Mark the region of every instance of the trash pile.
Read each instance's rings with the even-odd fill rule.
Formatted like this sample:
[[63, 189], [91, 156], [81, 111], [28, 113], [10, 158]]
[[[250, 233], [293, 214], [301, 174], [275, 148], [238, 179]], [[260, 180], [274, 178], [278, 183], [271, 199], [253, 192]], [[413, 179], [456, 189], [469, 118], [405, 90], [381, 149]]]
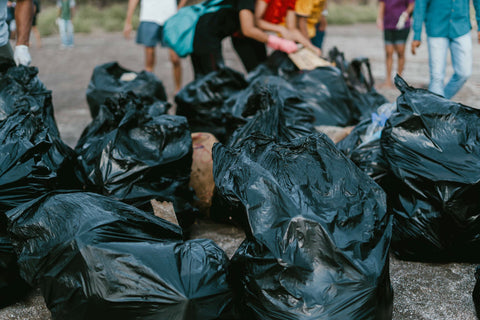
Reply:
[[[171, 115], [162, 82], [151, 73], [130, 71], [113, 62], [96, 67], [86, 94], [93, 120], [84, 130], [74, 150], [62, 143], [53, 115], [52, 95], [38, 79], [36, 69], [0, 64], [0, 153], [4, 155], [0, 169], [0, 302], [6, 304], [16, 301], [32, 287], [40, 287], [54, 319], [154, 319], [392, 319], [393, 297], [389, 271], [389, 250], [402, 259], [439, 262], [456, 261], [480, 262], [480, 208], [476, 196], [480, 190], [480, 111], [442, 98], [423, 89], [414, 89], [398, 76], [395, 82], [402, 95], [392, 104], [375, 91], [368, 59], [360, 58], [348, 62], [337, 48], [329, 52], [332, 66], [300, 71], [284, 53], [276, 52], [263, 64], [246, 76], [227, 67], [190, 83], [176, 95], [177, 115]], [[247, 236], [231, 259], [211, 240], [189, 240], [189, 229], [199, 217], [237, 225]], [[356, 126], [348, 136], [336, 144], [318, 129], [322, 125], [339, 127]], [[155, 215], [153, 199], [172, 204], [179, 226]], [[472, 297], [480, 309], [479, 279]]]

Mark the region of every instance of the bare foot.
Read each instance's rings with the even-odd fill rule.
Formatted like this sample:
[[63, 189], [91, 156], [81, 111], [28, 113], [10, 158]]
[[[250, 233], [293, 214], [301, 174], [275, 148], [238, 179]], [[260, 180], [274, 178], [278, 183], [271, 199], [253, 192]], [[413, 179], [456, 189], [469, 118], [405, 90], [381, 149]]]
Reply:
[[394, 87], [393, 83], [390, 81], [386, 81], [384, 82], [383, 82], [378, 85], [377, 86], [378, 89], [393, 89]]

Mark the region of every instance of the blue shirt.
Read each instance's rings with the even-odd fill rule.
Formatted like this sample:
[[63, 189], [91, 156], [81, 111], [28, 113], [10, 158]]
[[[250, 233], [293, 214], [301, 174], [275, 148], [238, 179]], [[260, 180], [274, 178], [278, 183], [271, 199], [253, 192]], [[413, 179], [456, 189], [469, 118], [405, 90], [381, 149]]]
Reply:
[[7, 0], [0, 0], [0, 47], [6, 45], [8, 42], [8, 26], [6, 22], [7, 14]]
[[[443, 37], [451, 39], [467, 34], [471, 30], [470, 15], [470, 0], [416, 0], [413, 16], [413, 21], [414, 40], [421, 40], [421, 34], [423, 22], [425, 22], [427, 36], [432, 37]], [[476, 16], [477, 23], [480, 31], [480, 0], [473, 0]]]

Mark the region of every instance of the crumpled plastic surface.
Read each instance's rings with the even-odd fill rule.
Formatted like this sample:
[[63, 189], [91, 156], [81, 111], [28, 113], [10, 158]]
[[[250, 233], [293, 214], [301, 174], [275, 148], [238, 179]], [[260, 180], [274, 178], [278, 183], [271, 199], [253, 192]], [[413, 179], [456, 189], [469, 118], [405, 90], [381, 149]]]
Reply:
[[22, 276], [32, 285], [39, 285], [54, 319], [199, 319], [231, 319], [232, 293], [226, 281], [228, 257], [212, 240], [194, 240], [183, 242], [181, 230], [178, 226], [128, 205], [100, 195], [89, 193], [71, 193], [45, 196], [8, 212], [9, 229], [17, 254]]
[[248, 85], [243, 75], [235, 70], [226, 67], [193, 81], [187, 85], [175, 95], [175, 100], [177, 107], [177, 115], [185, 116], [188, 120], [189, 125], [192, 132], [207, 132], [212, 133], [220, 142], [225, 142], [231, 134], [243, 121], [237, 122], [231, 111], [223, 108], [224, 102], [233, 94], [245, 89]]
[[353, 129], [351, 133], [337, 144], [337, 147], [361, 169], [378, 183], [381, 183], [382, 178], [387, 175], [388, 169], [388, 164], [384, 158], [380, 142], [381, 134], [387, 120], [396, 109], [396, 103], [389, 103], [379, 107], [376, 112], [371, 114], [371, 119], [362, 121]]
[[[167, 96], [162, 81], [156, 77], [153, 73], [145, 71], [135, 72], [122, 67], [116, 62], [110, 62], [95, 67], [89, 84], [86, 93], [87, 100], [92, 118], [96, 117], [102, 104], [104, 104], [107, 98], [114, 99], [118, 98], [122, 95], [130, 91], [134, 93], [141, 99], [143, 104], [149, 105], [159, 101], [167, 102]], [[171, 105], [164, 104], [167, 110]]]
[[397, 100], [398, 113], [391, 116], [382, 134], [381, 145], [391, 173], [382, 184], [388, 195], [389, 209], [394, 215], [394, 231], [392, 239], [392, 251], [402, 259], [425, 261], [480, 261], [480, 203], [477, 198], [480, 193], [480, 110], [451, 101], [423, 89], [413, 89], [401, 77], [396, 77], [395, 84], [402, 93]]
[[391, 319], [393, 299], [389, 276], [389, 263], [388, 256], [392, 224], [391, 216], [386, 214], [385, 195], [379, 186], [340, 153], [325, 135], [316, 134], [282, 143], [265, 136], [256, 134], [245, 140], [238, 148], [232, 149], [219, 144], [214, 145], [214, 177], [217, 188], [225, 198], [240, 202], [248, 218], [247, 240], [238, 250], [232, 259], [231, 277], [246, 319]]
[[29, 111], [42, 119], [52, 134], [59, 136], [59, 132], [55, 121], [52, 100], [52, 94], [39, 79], [37, 76], [38, 70], [36, 67], [16, 66], [0, 62], [0, 68], [3, 72], [0, 71], [0, 120], [3, 120], [13, 113], [17, 110], [22, 110]]
[[[47, 127], [40, 117], [32, 112], [20, 109], [15, 111], [6, 118], [0, 121], [0, 153], [1, 157], [0, 164], [0, 213], [5, 212], [50, 191], [58, 189], [76, 189], [80, 191], [81, 187], [76, 175], [78, 171], [73, 150], [63, 143], [51, 128]], [[28, 286], [19, 278], [15, 255], [12, 249], [10, 240], [6, 233], [6, 222], [0, 218], [0, 307], [11, 303], [26, 293]]]
[[149, 106], [143, 106], [133, 93], [114, 100], [107, 100], [106, 104], [101, 106], [100, 112], [84, 131], [81, 136], [75, 149], [79, 160], [87, 177], [84, 183], [88, 189], [109, 196], [143, 209], [151, 211], [150, 199], [172, 202], [179, 222], [183, 226], [188, 226], [193, 222], [197, 210], [193, 207], [194, 193], [188, 186], [192, 161], [192, 143], [191, 134], [185, 117], [168, 115], [161, 115]]

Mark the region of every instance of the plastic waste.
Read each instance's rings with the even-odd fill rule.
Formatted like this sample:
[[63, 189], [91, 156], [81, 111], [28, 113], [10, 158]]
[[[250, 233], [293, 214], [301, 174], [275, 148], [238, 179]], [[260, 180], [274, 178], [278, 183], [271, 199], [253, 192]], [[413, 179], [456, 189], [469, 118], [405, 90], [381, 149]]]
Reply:
[[234, 319], [232, 312], [232, 292], [227, 282], [228, 257], [212, 240], [199, 239], [183, 242], [181, 230], [178, 226], [126, 204], [97, 194], [83, 192], [44, 196], [8, 212], [9, 229], [17, 254], [22, 277], [33, 286], [39, 286], [54, 319], [171, 319], [175, 320], [190, 319]]
[[[152, 104], [158, 101], [167, 101], [167, 96], [162, 81], [157, 78], [153, 73], [145, 71], [137, 72], [127, 69], [119, 65], [118, 62], [109, 62], [95, 67], [89, 84], [86, 93], [87, 100], [92, 118], [95, 118], [99, 111], [100, 106], [105, 103], [107, 98], [115, 99], [130, 91], [134, 93], [141, 99], [143, 104], [148, 105]], [[171, 106], [166, 104], [163, 106]]]
[[109, 99], [101, 107], [97, 116], [82, 133], [75, 150], [87, 178], [84, 182], [87, 189], [125, 202], [148, 211], [153, 210], [149, 201], [153, 199], [172, 202], [180, 225], [185, 227], [191, 224], [195, 217], [197, 210], [193, 207], [194, 193], [188, 186], [192, 161], [192, 143], [191, 134], [185, 117], [166, 115], [159, 115], [155, 108], [144, 105], [131, 93], [114, 100]]
[[378, 185], [343, 155], [325, 135], [316, 134], [295, 139], [288, 142], [277, 142], [274, 138], [256, 134], [244, 140], [238, 148], [230, 148], [220, 144], [213, 145], [214, 177], [217, 188], [224, 198], [238, 202], [243, 208], [247, 221], [247, 239], [232, 258], [231, 279], [246, 319], [391, 319], [393, 298], [389, 275], [389, 260], [388, 256], [392, 222], [392, 217], [386, 213], [385, 194]]
[[392, 114], [382, 132], [381, 145], [390, 169], [390, 173], [382, 184], [388, 195], [388, 208], [394, 215], [394, 231], [392, 239], [392, 251], [402, 259], [425, 261], [480, 261], [480, 203], [477, 198], [480, 190], [480, 110], [451, 101], [423, 89], [416, 89], [409, 86], [404, 80], [397, 76], [395, 80], [396, 87], [403, 93], [397, 99], [398, 113]]

